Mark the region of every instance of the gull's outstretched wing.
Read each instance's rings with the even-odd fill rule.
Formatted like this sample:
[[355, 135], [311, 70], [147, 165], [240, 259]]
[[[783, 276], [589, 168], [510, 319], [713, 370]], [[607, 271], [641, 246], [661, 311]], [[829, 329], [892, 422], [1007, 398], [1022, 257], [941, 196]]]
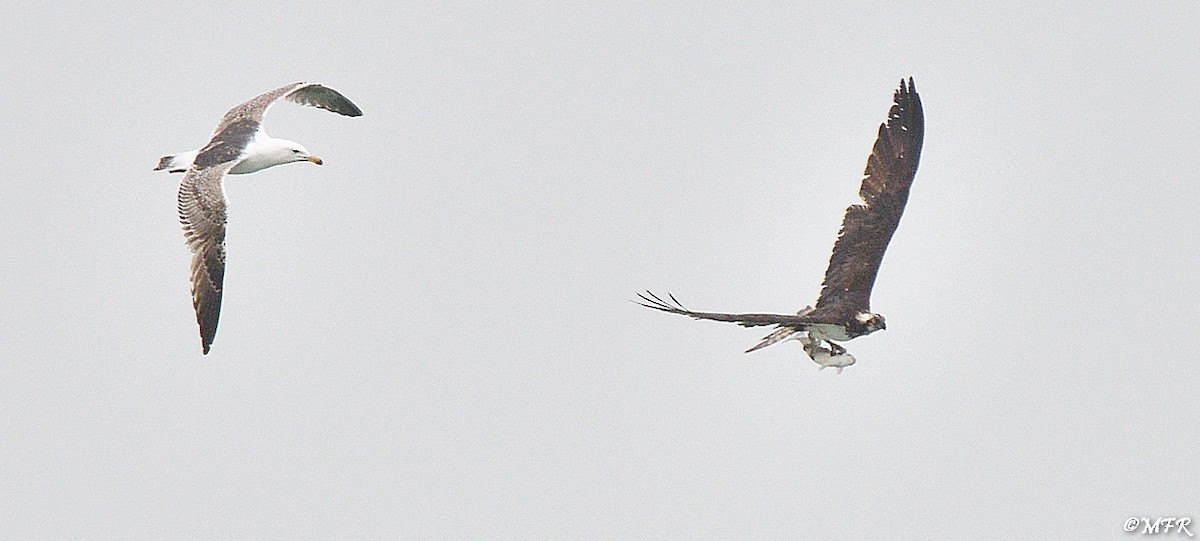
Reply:
[[225, 174], [232, 167], [233, 161], [210, 167], [193, 167], [187, 171], [181, 183], [178, 195], [178, 209], [187, 244], [193, 255], [191, 263], [191, 288], [194, 307], [202, 341], [203, 354], [207, 354], [214, 339], [220, 314], [225, 266], [226, 200], [222, 185]]
[[196, 159], [195, 164], [205, 166], [237, 159], [247, 145], [259, 131], [264, 117], [271, 106], [281, 98], [303, 105], [313, 106], [350, 117], [362, 116], [362, 112], [356, 105], [334, 89], [316, 83], [296, 82], [259, 95], [233, 108], [226, 113], [218, 124], [208, 143], [200, 152]]
[[250, 121], [256, 125], [260, 124], [271, 106], [278, 100], [283, 98], [301, 105], [313, 106], [347, 116], [355, 117], [363, 115], [361, 110], [347, 98], [335, 90], [317, 83], [303, 82], [295, 82], [261, 94], [229, 110], [219, 123], [215, 132], [219, 133], [228, 125], [241, 121]]
[[902, 215], [918, 165], [923, 140], [924, 122], [921, 102], [910, 77], [906, 86], [904, 80], [894, 95], [894, 103], [889, 112], [887, 123], [880, 125], [879, 133], [866, 167], [860, 190], [863, 204], [852, 205], [847, 209], [838, 239], [835, 244], [820, 296], [815, 307], [814, 316], [829, 319], [846, 319], [860, 312], [869, 312], [870, 296], [884, 254]]

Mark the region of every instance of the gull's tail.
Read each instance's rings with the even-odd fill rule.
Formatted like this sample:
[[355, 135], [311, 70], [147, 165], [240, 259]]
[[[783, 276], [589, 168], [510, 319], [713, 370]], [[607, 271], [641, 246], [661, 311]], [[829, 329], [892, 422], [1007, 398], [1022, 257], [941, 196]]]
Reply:
[[192, 151], [190, 152], [163, 156], [154, 170], [166, 170], [170, 173], [184, 173], [191, 166], [199, 151]]

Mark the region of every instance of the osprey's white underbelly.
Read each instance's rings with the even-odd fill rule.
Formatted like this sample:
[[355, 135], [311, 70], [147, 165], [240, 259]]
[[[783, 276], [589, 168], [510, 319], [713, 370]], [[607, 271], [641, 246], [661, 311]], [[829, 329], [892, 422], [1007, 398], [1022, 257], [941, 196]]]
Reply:
[[832, 324], [812, 324], [805, 327], [810, 334], [815, 339], [831, 341], [846, 341], [852, 338], [843, 326]]

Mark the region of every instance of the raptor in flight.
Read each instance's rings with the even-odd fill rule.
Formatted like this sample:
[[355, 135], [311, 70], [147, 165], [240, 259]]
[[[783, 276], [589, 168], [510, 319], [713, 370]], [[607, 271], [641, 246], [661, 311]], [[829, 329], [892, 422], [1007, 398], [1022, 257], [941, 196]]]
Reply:
[[694, 318], [737, 323], [745, 327], [772, 326], [779, 327], [747, 352], [753, 351], [789, 338], [798, 339], [809, 356], [823, 368], [832, 366], [838, 369], [854, 364], [855, 358], [836, 342], [849, 340], [886, 328], [884, 317], [870, 310], [870, 295], [885, 251], [900, 221], [919, 162], [924, 130], [922, 105], [911, 78], [906, 83], [902, 80], [885, 124], [880, 125], [878, 136], [868, 160], [860, 190], [862, 201], [847, 208], [840, 233], [833, 250], [820, 295], [814, 307], [807, 307], [795, 314], [735, 313], [698, 312], [686, 309], [671, 295], [664, 298], [649, 292], [639, 294], [641, 306]]

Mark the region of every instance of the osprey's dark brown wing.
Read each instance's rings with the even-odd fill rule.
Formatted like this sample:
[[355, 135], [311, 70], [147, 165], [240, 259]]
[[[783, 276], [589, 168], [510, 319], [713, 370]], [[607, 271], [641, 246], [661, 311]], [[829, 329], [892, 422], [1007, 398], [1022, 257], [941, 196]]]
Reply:
[[222, 185], [223, 178], [234, 162], [228, 162], [210, 167], [194, 166], [188, 170], [183, 179], [178, 193], [178, 211], [183, 226], [186, 242], [193, 255], [191, 263], [191, 288], [194, 307], [202, 341], [203, 354], [207, 354], [214, 339], [220, 314], [225, 266], [226, 201]]
[[745, 313], [740, 314], [722, 313], [698, 312], [685, 309], [672, 295], [668, 294], [668, 301], [648, 291], [638, 294], [642, 302], [633, 301], [639, 305], [665, 312], [687, 316], [693, 318], [736, 323], [745, 327], [751, 327], [773, 325], [798, 328], [808, 324], [821, 322], [807, 315], [785, 314]]
[[906, 86], [903, 80], [894, 95], [894, 104], [890, 110], [887, 122], [879, 127], [879, 133], [866, 167], [860, 190], [863, 204], [852, 205], [847, 209], [838, 239], [835, 244], [821, 293], [812, 315], [821, 318], [848, 318], [861, 311], [869, 311], [871, 291], [884, 254], [902, 215], [919, 162], [924, 130], [922, 104], [910, 77]]

